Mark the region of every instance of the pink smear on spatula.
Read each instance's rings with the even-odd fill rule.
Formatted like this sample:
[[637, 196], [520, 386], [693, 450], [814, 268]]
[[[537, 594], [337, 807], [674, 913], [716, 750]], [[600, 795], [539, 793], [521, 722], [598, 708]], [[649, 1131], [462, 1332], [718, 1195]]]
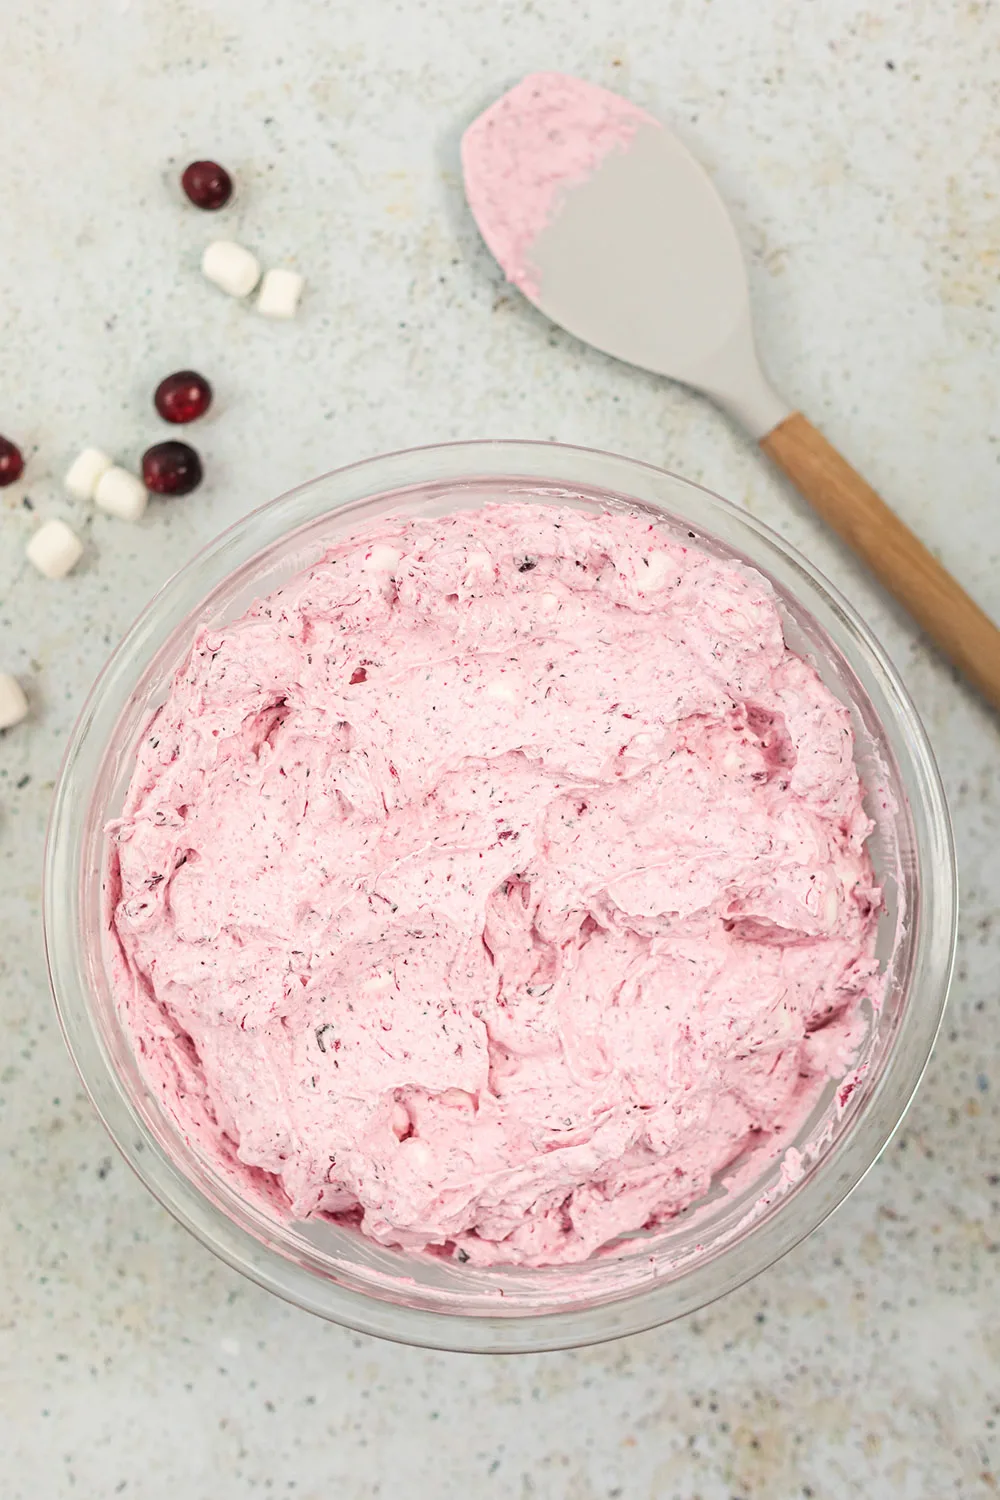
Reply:
[[532, 73], [478, 117], [463, 135], [461, 153], [468, 201], [485, 240], [509, 280], [533, 299], [540, 291], [538, 268], [532, 264], [531, 247], [558, 212], [569, 189], [588, 179], [611, 153], [627, 148], [640, 125], [657, 125], [655, 119], [630, 101], [586, 81], [558, 73]]

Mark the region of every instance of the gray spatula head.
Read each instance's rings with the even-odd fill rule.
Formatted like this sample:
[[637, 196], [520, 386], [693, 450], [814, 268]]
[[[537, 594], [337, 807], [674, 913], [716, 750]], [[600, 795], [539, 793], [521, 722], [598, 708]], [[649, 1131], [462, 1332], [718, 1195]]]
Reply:
[[764, 380], [754, 350], [744, 263], [732, 223], [710, 179], [683, 144], [654, 118], [618, 95], [563, 74], [534, 74], [504, 95], [467, 129], [461, 146], [467, 196], [482, 234], [508, 277], [545, 315], [581, 339], [618, 358], [688, 384], [714, 399], [759, 439], [791, 411]]

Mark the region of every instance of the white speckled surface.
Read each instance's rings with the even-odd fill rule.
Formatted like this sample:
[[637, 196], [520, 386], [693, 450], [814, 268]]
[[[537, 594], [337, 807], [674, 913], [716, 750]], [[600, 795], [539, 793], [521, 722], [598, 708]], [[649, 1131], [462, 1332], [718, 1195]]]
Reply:
[[[26, 482], [0, 493], [0, 669], [16, 669], [32, 694], [32, 721], [0, 738], [0, 1445], [4, 1499], [232, 1500], [253, 1495], [601, 1500], [837, 1500], [848, 1495], [977, 1500], [1000, 1488], [1000, 1260], [998, 727], [721, 418], [695, 398], [577, 346], [503, 288], [464, 211], [457, 174], [457, 135], [476, 111], [524, 71], [555, 66], [624, 90], [683, 132], [718, 179], [748, 250], [762, 353], [777, 387], [822, 425], [993, 613], [1000, 616], [1000, 421], [996, 402], [1000, 265], [1000, 13], [994, 0], [829, 0], [546, 0], [280, 0], [5, 0], [0, 55], [0, 428], [29, 454]], [[958, 978], [937, 1053], [911, 1114], [888, 1154], [832, 1222], [750, 1287], [679, 1325], [585, 1353], [487, 1360], [394, 1348], [318, 1323], [239, 1280], [170, 1221], [114, 1154], [65, 1057], [46, 988], [39, 934], [39, 870], [47, 804], [68, 726], [108, 649], [159, 583], [227, 520], [303, 478], [371, 452], [419, 442], [480, 435], [552, 437], [625, 451], [697, 478], [745, 503], [805, 549], [860, 606], [891, 648], [927, 720], [953, 804], [965, 896]], [[210, 478], [193, 498], [152, 506], [133, 530], [64, 499], [58, 478], [80, 447], [93, 442], [130, 464], [164, 431], [149, 403], [156, 380], [181, 364], [202, 369], [217, 385], [216, 409], [195, 432]], [[275, 326], [212, 290], [196, 272], [203, 244], [222, 231], [309, 278], [299, 321]], [[66, 583], [46, 583], [23, 564], [22, 544], [39, 514], [74, 516], [89, 537], [85, 561]], [[217, 156], [238, 176], [238, 198], [220, 216], [201, 215], [180, 200], [175, 169], [196, 154]]]

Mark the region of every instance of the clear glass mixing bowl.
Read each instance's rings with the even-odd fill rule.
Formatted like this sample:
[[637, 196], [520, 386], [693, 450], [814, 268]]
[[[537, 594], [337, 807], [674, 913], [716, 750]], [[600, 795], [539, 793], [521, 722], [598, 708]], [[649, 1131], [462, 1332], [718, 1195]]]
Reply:
[[[690, 482], [626, 458], [552, 444], [497, 441], [430, 447], [374, 458], [310, 482], [243, 518], [162, 587], [120, 645], [97, 681], [71, 738], [54, 800], [44, 882], [45, 932], [52, 987], [66, 1040], [91, 1098], [122, 1153], [159, 1201], [228, 1264], [301, 1307], [366, 1332], [432, 1347], [480, 1351], [525, 1351], [573, 1346], [649, 1328], [695, 1309], [746, 1281], [812, 1231], [851, 1190], [882, 1150], [907, 1106], [926, 1063], [943, 1012], [953, 953], [956, 907], [954, 855], [946, 806], [929, 744], [913, 707], [886, 655], [853, 610], [806, 561], [752, 516]], [[325, 1221], [294, 1222], [241, 1196], [177, 1129], [143, 1079], [119, 1019], [108, 978], [102, 885], [108, 856], [103, 828], [120, 810], [142, 728], [166, 692], [198, 626], [229, 621], [319, 556], [331, 540], [388, 512], [435, 515], [501, 498], [582, 508], [634, 506], [708, 551], [748, 561], [774, 583], [790, 647], [809, 658], [854, 716], [859, 764], [875, 829], [869, 846], [887, 897], [878, 948], [888, 976], [884, 1004], [870, 1017], [862, 1064], [845, 1087], [833, 1082], [800, 1133], [801, 1175], [762, 1153], [697, 1206], [654, 1235], [638, 1236], [621, 1251], [567, 1269], [479, 1268], [380, 1247], [353, 1230]]]

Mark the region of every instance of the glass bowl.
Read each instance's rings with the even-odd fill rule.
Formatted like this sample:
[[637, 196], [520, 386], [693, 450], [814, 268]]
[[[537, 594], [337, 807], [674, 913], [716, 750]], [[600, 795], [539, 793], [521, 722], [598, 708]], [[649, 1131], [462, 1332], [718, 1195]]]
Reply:
[[[568, 1347], [644, 1330], [691, 1311], [745, 1282], [813, 1230], [848, 1194], [890, 1139], [919, 1081], [941, 1019], [953, 960], [957, 878], [948, 815], [933, 757], [917, 715], [887, 656], [852, 609], [810, 564], [752, 516], [689, 481], [629, 459], [555, 444], [495, 441], [428, 447], [384, 456], [334, 471], [251, 513], [220, 536], [161, 588], [103, 669], [72, 735], [54, 798], [46, 857], [43, 917], [50, 978], [65, 1038], [94, 1105], [124, 1156], [161, 1203], [228, 1264], [303, 1308], [365, 1332], [436, 1348], [501, 1352]], [[484, 1269], [378, 1246], [351, 1229], [323, 1220], [293, 1222], [265, 1203], [249, 1201], [183, 1136], [144, 1081], [117, 1013], [106, 966], [105, 826], [120, 810], [144, 724], [163, 699], [198, 626], [228, 622], [318, 557], [332, 540], [389, 512], [431, 516], [500, 498], [581, 508], [634, 508], [714, 554], [747, 561], [770, 579], [777, 593], [789, 646], [809, 659], [853, 715], [858, 763], [875, 827], [869, 847], [887, 899], [877, 945], [887, 975], [884, 1000], [867, 1018], [868, 1035], [849, 1080], [833, 1081], [781, 1160], [760, 1152], [667, 1227], [574, 1267]]]

